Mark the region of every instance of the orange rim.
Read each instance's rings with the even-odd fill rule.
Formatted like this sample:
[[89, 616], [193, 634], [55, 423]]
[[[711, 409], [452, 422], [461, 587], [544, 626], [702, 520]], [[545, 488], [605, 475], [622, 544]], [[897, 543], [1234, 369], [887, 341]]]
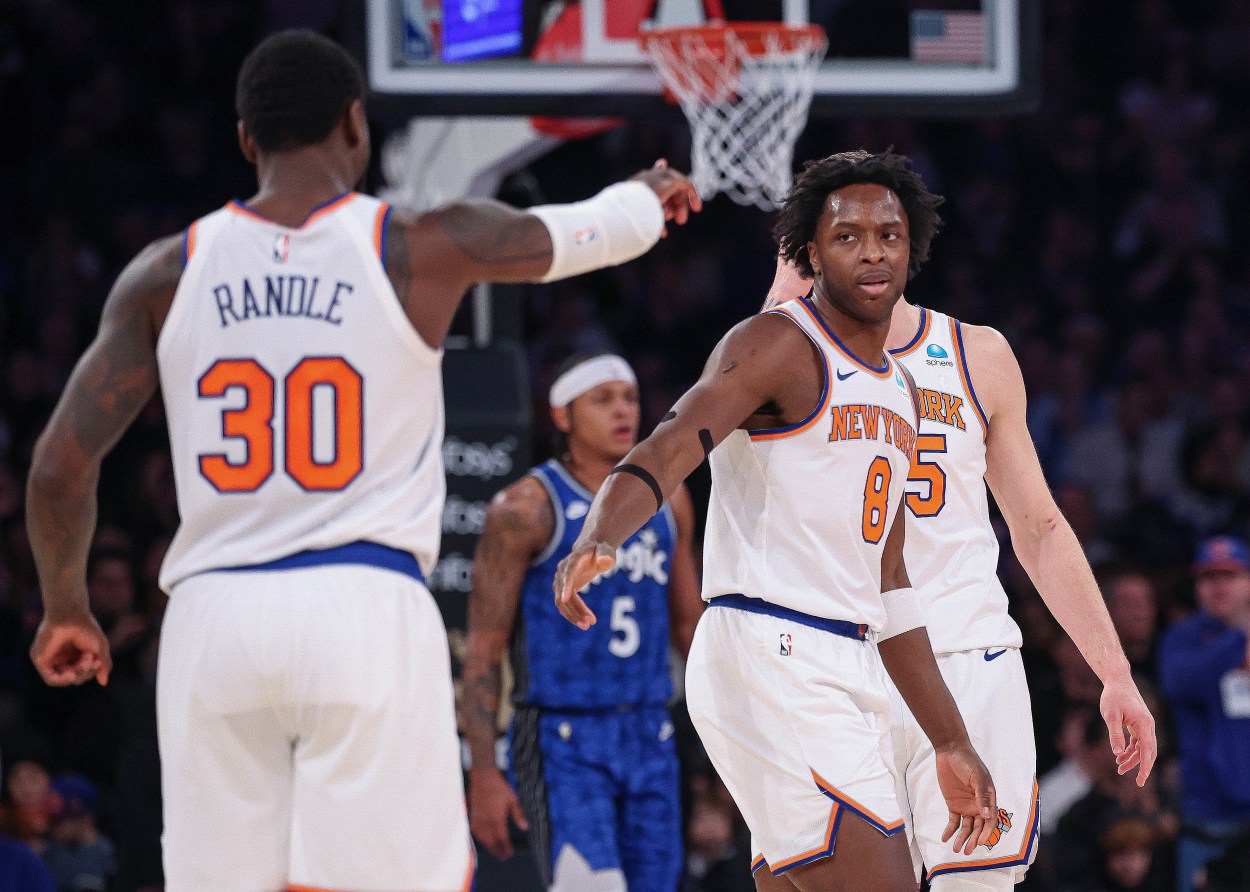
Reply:
[[792, 25], [775, 22], [730, 22], [726, 23], [652, 29], [641, 34], [639, 38], [645, 49], [653, 43], [665, 44], [677, 48], [685, 38], [700, 37], [705, 45], [719, 52], [723, 51], [727, 34], [732, 33], [741, 41], [751, 55], [764, 55], [768, 49], [765, 38], [770, 35], [781, 37], [781, 48], [788, 51], [803, 43], [824, 40], [825, 32], [819, 25]]

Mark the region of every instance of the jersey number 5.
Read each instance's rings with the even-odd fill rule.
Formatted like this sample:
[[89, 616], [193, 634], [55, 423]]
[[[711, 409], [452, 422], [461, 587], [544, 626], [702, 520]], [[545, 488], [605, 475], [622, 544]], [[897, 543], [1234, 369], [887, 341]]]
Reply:
[[[306, 491], [334, 491], [344, 489], [363, 469], [363, 377], [341, 357], [306, 357], [299, 362], [283, 380], [285, 413], [282, 452], [285, 472]], [[253, 359], [223, 359], [216, 362], [198, 381], [198, 396], [202, 399], [220, 399], [233, 389], [241, 389], [247, 399], [242, 407], [222, 409], [222, 433], [225, 438], [242, 440], [247, 448], [244, 460], [236, 462], [222, 452], [198, 455], [200, 473], [219, 491], [229, 493], [255, 492], [273, 473], [275, 461], [275, 378]], [[333, 456], [319, 461], [314, 448], [314, 394], [322, 387], [332, 394]]]
[[[619, 658], [625, 659], [634, 655], [640, 647], [640, 627], [635, 617], [631, 615], [636, 608], [636, 603], [634, 597], [621, 595], [615, 598], [612, 604], [610, 620], [611, 638], [608, 644], [609, 652]], [[622, 637], [618, 638], [618, 632]]]
[[908, 478], [909, 482], [919, 482], [928, 484], [928, 494], [923, 496], [919, 493], [909, 492], [905, 497], [906, 504], [913, 515], [919, 518], [933, 517], [939, 514], [945, 503], [947, 477], [945, 473], [935, 460], [924, 460], [922, 454], [944, 454], [947, 450], [945, 434], [921, 434], [917, 438], [913, 460]]

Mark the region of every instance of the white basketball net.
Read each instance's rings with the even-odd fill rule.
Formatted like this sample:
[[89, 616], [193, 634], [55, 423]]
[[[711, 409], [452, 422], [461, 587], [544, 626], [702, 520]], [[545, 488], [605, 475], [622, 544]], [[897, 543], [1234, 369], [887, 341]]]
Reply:
[[814, 76], [827, 48], [824, 35], [813, 30], [782, 29], [757, 35], [764, 48], [750, 47], [730, 26], [723, 31], [723, 39], [698, 29], [674, 29], [671, 35], [655, 35], [643, 42], [656, 69], [681, 106], [692, 131], [692, 182], [705, 200], [722, 191], [737, 203], [772, 210], [780, 207], [791, 186], [794, 144], [805, 126], [814, 86]]

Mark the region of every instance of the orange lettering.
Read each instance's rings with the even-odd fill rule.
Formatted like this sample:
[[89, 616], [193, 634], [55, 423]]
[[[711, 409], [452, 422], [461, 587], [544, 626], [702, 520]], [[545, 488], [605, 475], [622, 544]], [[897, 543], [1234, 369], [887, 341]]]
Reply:
[[860, 426], [863, 416], [865, 406], [861, 405], [857, 405], [848, 407], [849, 416], [848, 429], [848, 439], [863, 439], [863, 433]]
[[873, 405], [868, 405], [863, 407], [863, 417], [865, 433], [865, 438], [870, 439], [878, 439], [878, 423], [880, 419], [881, 407]]
[[834, 406], [831, 408], [832, 422], [832, 429], [829, 438], [829, 442], [844, 440], [848, 438], [847, 427], [848, 429], [848, 408], [844, 406]]
[[963, 401], [960, 397], [948, 394], [943, 394], [944, 402], [944, 420], [946, 423], [954, 426], [960, 430], [965, 430], [966, 426], [960, 413]]

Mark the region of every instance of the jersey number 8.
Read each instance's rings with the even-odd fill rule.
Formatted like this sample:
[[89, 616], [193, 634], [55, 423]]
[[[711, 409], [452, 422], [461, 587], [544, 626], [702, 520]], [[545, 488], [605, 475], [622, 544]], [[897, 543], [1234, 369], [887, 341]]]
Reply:
[[[285, 441], [282, 450], [285, 472], [304, 489], [318, 492], [343, 490], [363, 469], [363, 377], [342, 357], [305, 357], [283, 379], [285, 414], [283, 428]], [[198, 455], [200, 473], [221, 493], [254, 493], [274, 473], [274, 427], [276, 379], [254, 359], [223, 359], [216, 361], [198, 381], [198, 396], [202, 399], [219, 399], [235, 388], [242, 389], [247, 399], [242, 407], [221, 410], [223, 437], [245, 441], [246, 458], [237, 463], [221, 452]], [[327, 388], [333, 395], [333, 457], [319, 461], [314, 448], [314, 394], [317, 388]]]

